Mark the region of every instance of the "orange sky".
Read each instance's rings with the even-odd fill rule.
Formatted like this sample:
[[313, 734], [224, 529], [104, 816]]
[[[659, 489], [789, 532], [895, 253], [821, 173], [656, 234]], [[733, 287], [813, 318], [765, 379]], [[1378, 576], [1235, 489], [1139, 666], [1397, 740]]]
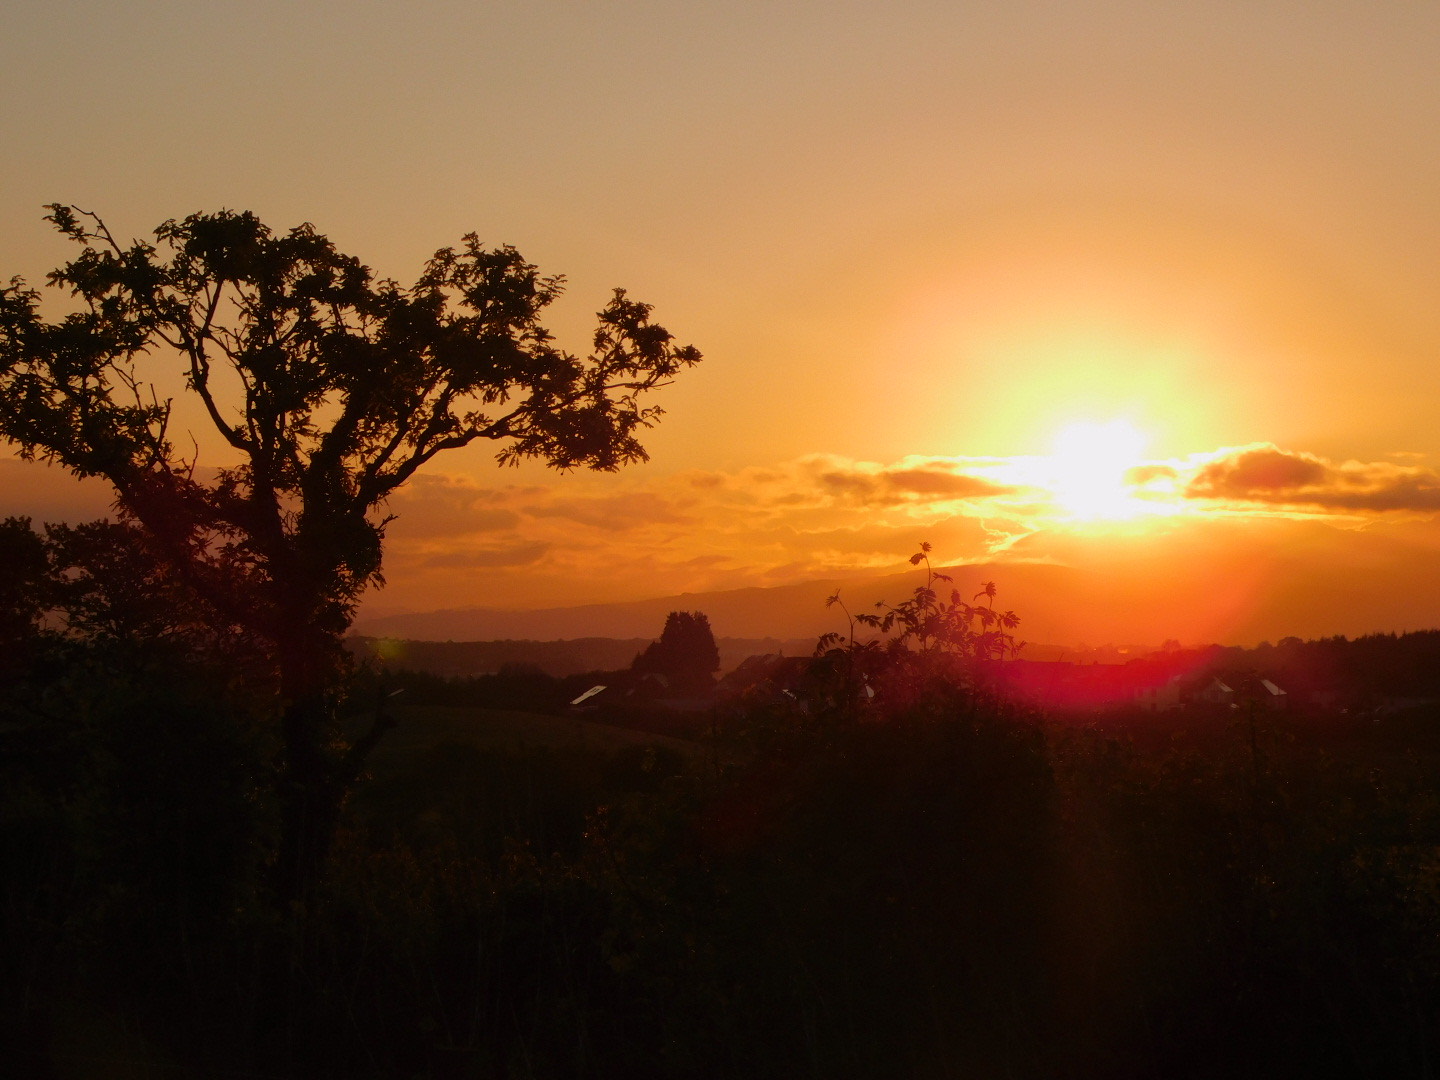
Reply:
[[[252, 209], [276, 227], [307, 219], [383, 273], [411, 277], [429, 252], [473, 229], [571, 281], [554, 329], [576, 349], [611, 286], [623, 285], [707, 360], [666, 391], [651, 464], [612, 478], [496, 470], [483, 447], [443, 460], [395, 502], [385, 589], [370, 611], [600, 601], [896, 568], [922, 538], [946, 559], [1074, 566], [1102, 581], [1123, 570], [1109, 636], [1158, 634], [1167, 614], [1182, 640], [1351, 632], [1440, 624], [1440, 588], [1430, 571], [1440, 539], [1440, 426], [1435, 420], [1440, 331], [1440, 8], [1430, 4], [1248, 3], [652, 3], [116, 5], [22, 1], [8, 6], [0, 75], [9, 110], [0, 194], [0, 273], [38, 280], [71, 252], [40, 220], [42, 203], [59, 199], [100, 211], [119, 233], [141, 235], [165, 218], [223, 206]], [[0, 461], [0, 510], [59, 517], [104, 505], [49, 474]], [[1068, 426], [1128, 424], [1141, 442], [1088, 461]], [[1098, 473], [1108, 509], [1087, 511], [1075, 485]]]

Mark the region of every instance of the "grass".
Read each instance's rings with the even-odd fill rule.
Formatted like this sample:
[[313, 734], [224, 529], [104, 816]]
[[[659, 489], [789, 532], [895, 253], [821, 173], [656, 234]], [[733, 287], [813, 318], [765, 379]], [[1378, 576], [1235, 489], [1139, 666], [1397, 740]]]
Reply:
[[662, 747], [688, 758], [705, 750], [696, 742], [601, 723], [578, 715], [557, 716], [516, 710], [438, 706], [404, 706], [393, 709], [398, 724], [382, 741], [371, 759], [377, 772], [406, 757], [444, 744], [463, 745], [481, 750], [520, 753], [536, 750], [584, 751], [605, 754], [636, 747]]

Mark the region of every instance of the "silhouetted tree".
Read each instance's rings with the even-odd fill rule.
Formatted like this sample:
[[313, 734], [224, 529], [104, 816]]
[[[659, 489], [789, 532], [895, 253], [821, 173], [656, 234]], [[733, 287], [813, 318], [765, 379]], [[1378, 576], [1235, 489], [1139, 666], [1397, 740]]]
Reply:
[[[52, 324], [39, 315], [39, 295], [18, 278], [0, 290], [0, 433], [32, 457], [110, 481], [123, 518], [144, 530], [154, 551], [213, 621], [252, 636], [262, 644], [280, 703], [282, 840], [276, 863], [282, 896], [302, 895], [325, 858], [340, 807], [362, 763], [339, 736], [334, 708], [346, 658], [341, 642], [362, 591], [380, 581], [385, 499], [434, 456], [482, 440], [497, 442], [502, 464], [537, 457], [553, 467], [610, 470], [647, 457], [636, 435], [660, 414], [638, 399], [701, 358], [649, 319], [650, 308], [618, 291], [600, 314], [591, 354], [583, 359], [556, 348], [539, 315], [562, 291], [562, 278], [542, 276], [512, 248], [485, 249], [474, 234], [434, 255], [413, 287], [382, 280], [307, 224], [276, 235], [252, 214], [224, 211], [167, 221], [155, 230], [156, 242], [120, 243], [96, 215], [56, 203], [47, 219], [84, 250], [48, 277], [50, 285], [70, 290], [80, 309]], [[143, 369], [178, 359], [191, 392], [238, 463], [205, 474], [170, 441], [171, 401]]]
[[675, 690], [681, 693], [706, 693], [713, 686], [713, 674], [719, 670], [719, 653], [707, 615], [701, 612], [676, 611], [669, 613], [660, 638], [648, 646], [634, 661], [631, 669], [639, 673], [653, 673], [665, 676]]
[[44, 592], [47, 575], [47, 559], [42, 538], [34, 532], [29, 518], [11, 517], [0, 521], [0, 655], [37, 632], [39, 619], [45, 606]]

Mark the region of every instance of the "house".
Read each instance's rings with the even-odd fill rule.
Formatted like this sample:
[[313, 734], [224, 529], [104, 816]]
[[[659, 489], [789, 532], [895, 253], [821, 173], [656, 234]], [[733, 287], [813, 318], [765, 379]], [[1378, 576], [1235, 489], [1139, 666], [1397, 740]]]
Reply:
[[717, 698], [747, 698], [753, 700], [774, 700], [784, 696], [794, 700], [810, 679], [813, 660], [809, 657], [787, 657], [780, 654], [756, 654], [746, 658], [733, 670], [721, 678], [716, 688]]
[[1236, 698], [1236, 692], [1231, 686], [1218, 677], [1212, 677], [1209, 681], [1195, 696], [1195, 700], [1216, 705], [1229, 705], [1234, 703]]
[[1147, 679], [1141, 682], [1132, 690], [1131, 703], [1145, 711], [1154, 712], [1170, 711], [1181, 707], [1181, 676], [1173, 675], [1161, 682], [1154, 679]]
[[803, 714], [808, 714], [812, 708], [829, 708], [843, 705], [848, 694], [854, 701], [863, 704], [876, 700], [877, 692], [864, 676], [847, 675], [849, 660], [841, 650], [833, 650], [817, 657], [789, 657], [779, 654], [759, 654], [750, 656], [720, 680], [716, 688], [716, 699], [723, 701], [744, 701], [752, 705], [793, 704]]
[[1256, 688], [1256, 696], [1271, 710], [1284, 710], [1289, 708], [1289, 697], [1288, 693], [1270, 680], [1261, 677]]
[[602, 684], [590, 688], [572, 700], [569, 704], [573, 707], [578, 707], [593, 699], [606, 690], [608, 687]]

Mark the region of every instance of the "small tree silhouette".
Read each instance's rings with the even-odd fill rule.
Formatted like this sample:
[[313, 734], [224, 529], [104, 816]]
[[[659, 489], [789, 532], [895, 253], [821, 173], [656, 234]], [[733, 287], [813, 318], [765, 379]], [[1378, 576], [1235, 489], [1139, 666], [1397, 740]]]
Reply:
[[648, 646], [633, 662], [632, 670], [638, 673], [653, 673], [665, 676], [675, 690], [684, 694], [704, 694], [713, 686], [713, 674], [719, 670], [719, 653], [707, 615], [702, 612], [671, 611], [668, 616], [660, 638]]

